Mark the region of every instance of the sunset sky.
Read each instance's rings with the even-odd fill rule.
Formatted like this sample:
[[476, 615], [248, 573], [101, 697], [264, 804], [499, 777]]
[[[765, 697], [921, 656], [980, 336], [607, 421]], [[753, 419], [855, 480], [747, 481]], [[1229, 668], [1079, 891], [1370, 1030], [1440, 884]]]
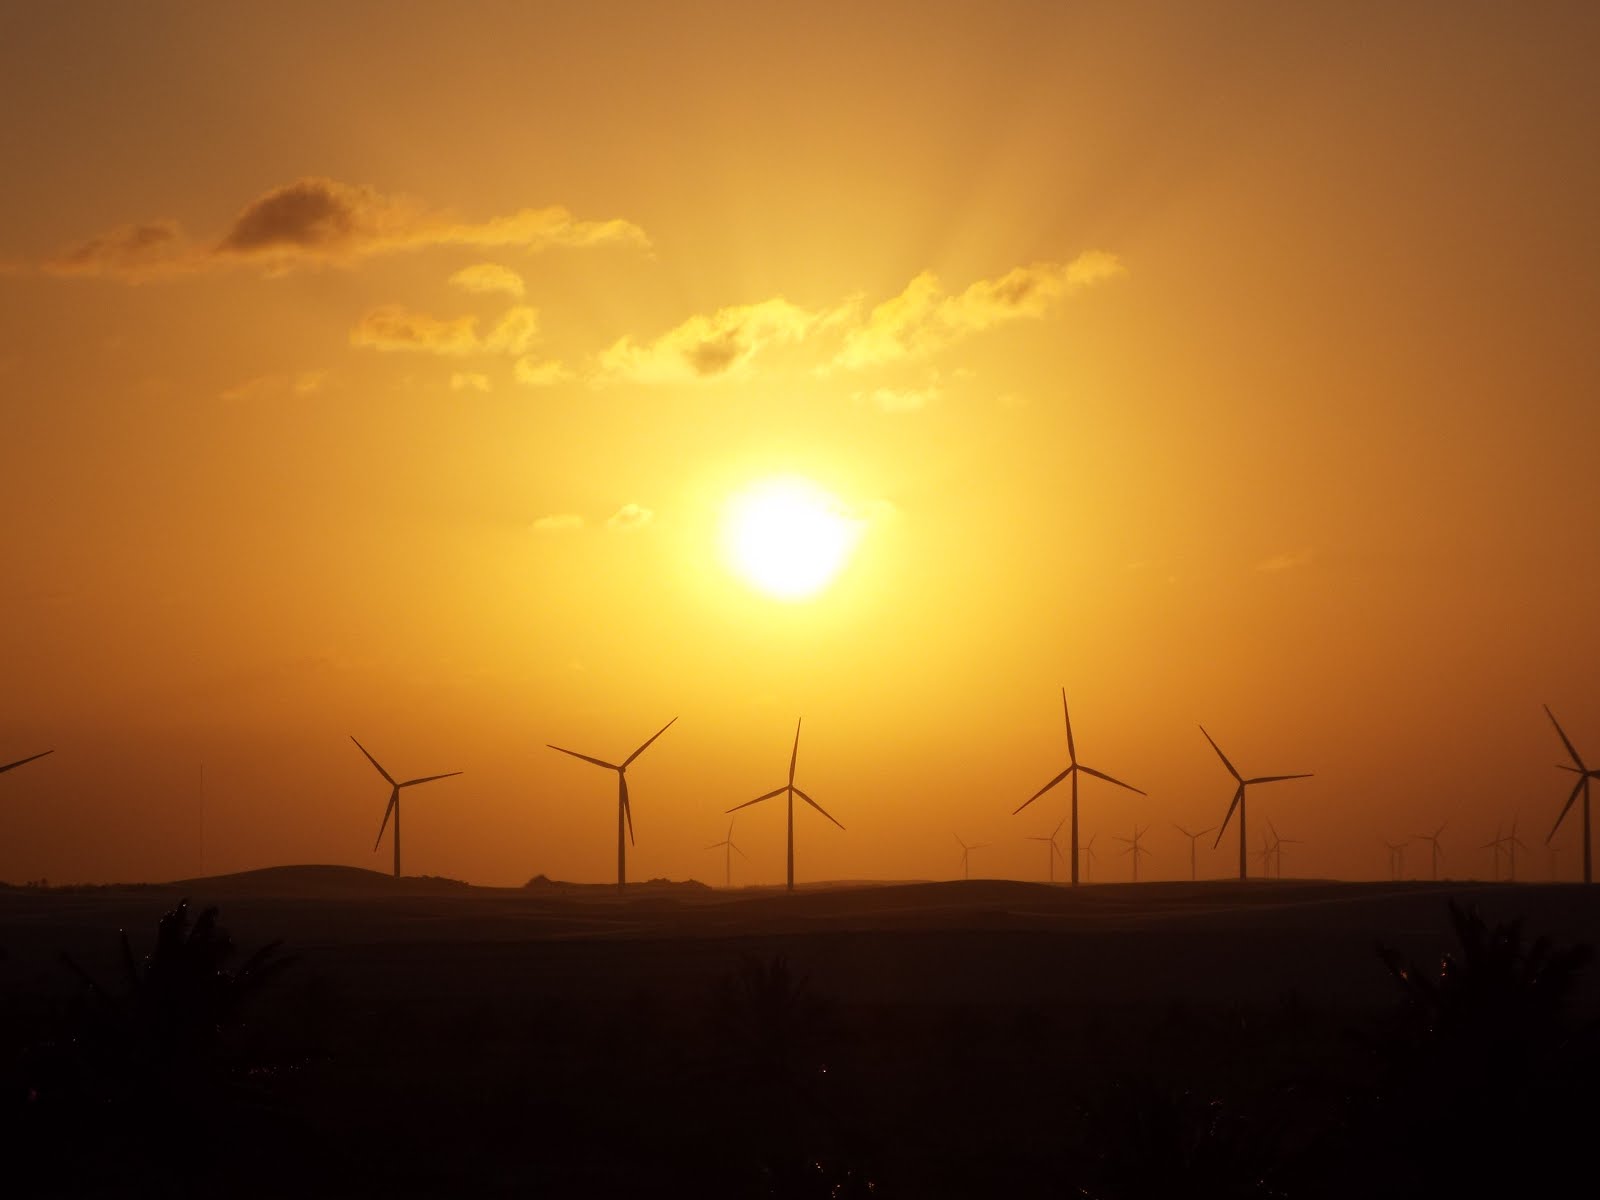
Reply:
[[[53, 756], [0, 777], [0, 879], [161, 879], [307, 861], [389, 867], [372, 846], [388, 789], [348, 739], [353, 734], [399, 777], [465, 772], [405, 795], [405, 870], [492, 884], [615, 878], [615, 782], [545, 743], [617, 760], [675, 715], [679, 722], [629, 770], [636, 835], [629, 876], [722, 879], [723, 810], [784, 782], [795, 718], [805, 717], [797, 781], [848, 829], [796, 812], [798, 879], [949, 878], [973, 841], [973, 875], [1043, 876], [1038, 842], [1066, 812], [1065, 787], [1013, 818], [1011, 811], [1066, 764], [1058, 688], [1067, 687], [1082, 760], [1148, 791], [1148, 799], [1085, 781], [1082, 831], [1100, 834], [1095, 879], [1128, 876], [1109, 839], [1149, 825], [1143, 878], [1188, 875], [1187, 843], [1170, 824], [1217, 825], [1233, 787], [1196, 725], [1202, 722], [1245, 774], [1316, 772], [1251, 796], [1252, 843], [1268, 816], [1286, 838], [1285, 873], [1382, 878], [1391, 840], [1448, 822], [1444, 870], [1487, 875], [1486, 841], [1521, 808], [1522, 875], [1548, 877], [1543, 841], [1571, 783], [1541, 703], [1600, 761], [1600, 220], [1600, 7], [1456, 4], [377, 4], [0, 5], [0, 396], [4, 396], [0, 763], [53, 747]], [[854, 543], [841, 573], [809, 599], [777, 598], [751, 586], [725, 552], [732, 499], [775, 478], [810, 481]], [[739, 814], [735, 882], [783, 879], [781, 800]], [[1561, 833], [1563, 876], [1578, 867], [1577, 821]], [[1231, 835], [1201, 874], [1234, 870]]]

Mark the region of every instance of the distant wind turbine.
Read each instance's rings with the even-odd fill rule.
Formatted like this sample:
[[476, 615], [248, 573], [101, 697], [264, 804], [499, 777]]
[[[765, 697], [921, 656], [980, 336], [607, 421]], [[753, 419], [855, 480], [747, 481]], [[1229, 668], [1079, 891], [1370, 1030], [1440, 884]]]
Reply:
[[1082, 851], [1084, 870], [1084, 877], [1086, 882], [1092, 881], [1092, 866], [1096, 857], [1094, 845], [1098, 835], [1097, 833], [1090, 837], [1089, 841], [1083, 846]]
[[730, 822], [725, 840], [708, 845], [705, 849], [725, 848], [725, 887], [731, 887], [731, 856], [735, 851], [748, 861], [748, 857], [733, 841], [731, 835], [736, 817], [730, 820]]
[[1403, 877], [1404, 861], [1404, 853], [1408, 842], [1403, 841], [1396, 843], [1385, 840], [1384, 843], [1390, 854], [1390, 861], [1391, 879], [1398, 881]]
[[391, 791], [380, 828], [374, 844], [375, 853], [392, 814], [393, 820], [392, 844], [393, 852], [393, 874], [396, 879], [401, 878], [401, 846], [400, 791], [405, 788], [460, 775], [464, 772], [456, 771], [432, 776], [416, 778], [398, 783], [352, 734], [351, 739], [380, 774], [391, 786]]
[[1260, 865], [1260, 874], [1262, 878], [1271, 878], [1273, 856], [1276, 848], [1274, 843], [1270, 840], [1266, 832], [1261, 832], [1262, 841], [1260, 850], [1255, 853]]
[[1246, 792], [1249, 785], [1313, 777], [1310, 773], [1278, 776], [1256, 777], [1247, 779], [1241, 776], [1202, 725], [1201, 732], [1206, 738], [1238, 785], [1213, 847], [1218, 846], [1236, 809], [1239, 814], [1239, 879], [1247, 879], [1246, 804]]
[[1049, 836], [1035, 835], [1030, 835], [1027, 840], [1031, 840], [1048, 843], [1047, 864], [1049, 882], [1054, 883], [1053, 869], [1056, 859], [1063, 856], [1056, 839], [1066, 819], [1064, 817]]
[[1132, 855], [1132, 881], [1136, 883], [1139, 879], [1139, 860], [1141, 855], [1149, 856], [1150, 852], [1142, 846], [1141, 840], [1148, 827], [1141, 829], [1136, 826], [1133, 838], [1115, 838], [1129, 847], [1121, 853]]
[[1600, 777], [1600, 772], [1587, 767], [1547, 705], [1545, 710], [1573, 761], [1576, 767], [1562, 767], [1580, 776], [1546, 840], [1548, 846], [1581, 792], [1583, 799], [1583, 820], [1582, 839], [1583, 861], [1583, 879], [1585, 883], [1592, 883], [1591, 856], [1590, 779]]
[[794, 892], [794, 797], [798, 796], [843, 831], [843, 826], [820, 806], [817, 802], [794, 784], [801, 722], [798, 718], [787, 784], [725, 811], [729, 813], [787, 793], [787, 891]]
[[1213, 831], [1216, 827], [1208, 827], [1197, 832], [1190, 832], [1184, 826], [1174, 823], [1174, 827], [1191, 841], [1191, 881], [1197, 879], [1196, 862], [1196, 845], [1199, 838]]
[[1503, 824], [1497, 824], [1496, 836], [1491, 840], [1479, 846], [1478, 849], [1486, 849], [1491, 851], [1491, 881], [1499, 881], [1499, 866], [1501, 857], [1504, 852]]
[[1079, 764], [1076, 758], [1075, 746], [1064, 687], [1062, 691], [1063, 710], [1069, 754], [1069, 765], [1015, 810], [1013, 815], [1017, 815], [1063, 780], [1071, 777], [1070, 836], [1072, 875], [1072, 884], [1077, 885], [1079, 881], [1078, 874], [1079, 825], [1078, 818], [1078, 777], [1080, 773], [1092, 776], [1141, 795], [1147, 795], [1142, 790], [1122, 782], [1100, 771]]
[[1268, 817], [1267, 823], [1273, 839], [1273, 848], [1276, 871], [1276, 878], [1283, 878], [1282, 857], [1284, 845], [1293, 844], [1297, 845], [1304, 844], [1302, 839], [1285, 838], [1280, 835]]
[[[618, 825], [617, 846], [618, 888], [620, 893], [626, 887], [626, 846], [634, 840], [631, 819], [631, 808], [625, 774], [627, 767], [637, 758], [676, 721], [674, 717], [619, 764], [612, 763], [551, 744], [547, 747], [617, 773], [618, 781]], [[624, 831], [625, 824], [627, 837], [625, 842]]]
[[1431, 835], [1412, 835], [1412, 840], [1423, 841], [1430, 843], [1431, 877], [1434, 882], [1438, 880], [1438, 870], [1440, 855], [1440, 836], [1449, 822], [1443, 822]]
[[986, 848], [991, 844], [983, 843], [969, 845], [956, 833], [956, 839], [962, 848], [961, 862], [963, 873], [963, 879], [970, 879], [969, 866], [969, 858], [971, 850]]
[[38, 759], [53, 753], [53, 750], [47, 750], [4, 765], [0, 767], [0, 774], [4, 773]]
[[1520, 813], [1514, 813], [1509, 833], [1505, 839], [1505, 847], [1507, 856], [1509, 872], [1509, 881], [1516, 882], [1516, 853], [1518, 848], [1528, 850], [1527, 845], [1517, 835], [1517, 829], [1520, 818]]

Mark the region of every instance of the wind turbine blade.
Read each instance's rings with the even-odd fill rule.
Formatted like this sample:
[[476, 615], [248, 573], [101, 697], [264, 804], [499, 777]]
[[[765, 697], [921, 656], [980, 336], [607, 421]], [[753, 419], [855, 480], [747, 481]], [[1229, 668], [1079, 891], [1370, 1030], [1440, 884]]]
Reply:
[[1064, 687], [1061, 688], [1064, 719], [1069, 749], [1069, 763], [1076, 764], [1075, 746]]
[[964, 850], [971, 849], [967, 845], [961, 838], [959, 834], [952, 834]]
[[679, 718], [675, 717], [671, 720], [623, 761], [622, 767], [625, 768], [641, 754]]
[[704, 849], [708, 849], [721, 848], [730, 844], [725, 841], [721, 842], [710, 844], [704, 847]]
[[626, 820], [630, 845], [634, 844], [634, 833], [631, 818], [631, 807], [625, 774], [619, 771], [619, 802]]
[[1211, 832], [1217, 827], [1208, 827], [1197, 832], [1194, 836], [1197, 837], [1203, 836], [1207, 833]]
[[1192, 839], [1198, 836], [1198, 835], [1192, 833], [1183, 826], [1173, 822], [1173, 827], [1185, 836]]
[[547, 747], [607, 769], [618, 770], [618, 765], [548, 743]]
[[1014, 811], [1012, 815], [1016, 815], [1067, 777], [1076, 767], [1069, 766], [1040, 789]]
[[1544, 709], [1573, 760], [1581, 768], [1586, 769], [1580, 756], [1551, 711], [1548, 705], [1543, 705]]
[[1080, 766], [1076, 768], [1083, 773], [1087, 774], [1111, 783], [1141, 795], [1148, 795], [1143, 791], [1133, 786], [1125, 783], [1095, 769]]
[[53, 753], [53, 750], [47, 750], [13, 762], [0, 767], [0, 773], [4, 773], [15, 768], [37, 759]]
[[351, 739], [379, 772], [386, 781], [394, 785], [396, 782], [368, 751], [351, 734]]
[[1310, 772], [1305, 774], [1298, 774], [1278, 776], [1253, 778], [1244, 782], [1252, 784], [1263, 784], [1269, 782], [1273, 782], [1314, 777]]
[[1216, 752], [1230, 774], [1238, 781], [1242, 783], [1242, 778], [1229, 760], [1202, 725], [1200, 727], [1201, 731]]
[[1061, 829], [1066, 822], [1067, 818], [1064, 816], [1052, 832], [1049, 840], [1053, 840], [1058, 836]]
[[799, 788], [795, 788], [793, 792], [809, 804], [843, 831], [846, 828], [828, 813], [813, 799]]
[[732, 813], [749, 806], [782, 794], [789, 789], [786, 787], [780, 787], [751, 800], [732, 807], [724, 812]]
[[1245, 784], [1241, 781], [1235, 793], [1222, 825], [1218, 829], [1218, 834], [1213, 846], [1213, 850], [1219, 845], [1234, 812], [1240, 803], [1244, 794]]
[[465, 773], [461, 771], [455, 771], [438, 775], [414, 779], [403, 782], [396, 786], [403, 788], [421, 784], [445, 778], [453, 777]]
[[788, 777], [788, 782], [792, 787], [796, 771], [798, 747], [801, 725], [801, 719], [797, 719], [796, 732], [792, 751]]
[[1546, 839], [1547, 846], [1555, 835], [1565, 817], [1572, 807], [1584, 786], [1585, 779], [1580, 777], [1550, 832]]
[[399, 797], [399, 789], [397, 785], [392, 790], [374, 845], [374, 852], [378, 849], [389, 818], [397, 806]]
[[734, 852], [739, 854], [743, 858], [748, 859], [748, 855], [740, 848], [736, 845], [730, 845]]

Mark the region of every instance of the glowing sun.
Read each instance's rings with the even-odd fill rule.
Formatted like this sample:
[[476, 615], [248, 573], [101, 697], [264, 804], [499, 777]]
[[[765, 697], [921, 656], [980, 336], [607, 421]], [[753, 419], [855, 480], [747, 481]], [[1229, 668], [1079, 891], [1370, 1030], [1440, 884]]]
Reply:
[[804, 479], [789, 477], [764, 480], [731, 498], [724, 527], [725, 550], [731, 567], [753, 587], [780, 600], [799, 600], [811, 597], [828, 585], [848, 562], [860, 538], [860, 525], [837, 498]]

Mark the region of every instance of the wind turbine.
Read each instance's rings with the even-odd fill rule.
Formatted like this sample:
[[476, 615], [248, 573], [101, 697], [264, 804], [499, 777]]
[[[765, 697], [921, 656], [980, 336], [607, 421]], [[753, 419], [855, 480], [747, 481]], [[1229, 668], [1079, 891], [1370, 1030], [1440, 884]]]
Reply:
[[1408, 843], [1404, 841], [1396, 843], [1385, 840], [1384, 842], [1390, 853], [1391, 878], [1397, 881], [1403, 877], [1404, 859], [1404, 852]]
[[1236, 808], [1239, 814], [1239, 876], [1241, 880], [1247, 878], [1246, 805], [1246, 790], [1249, 785], [1312, 777], [1310, 773], [1278, 776], [1243, 778], [1210, 736], [1201, 725], [1201, 732], [1206, 738], [1238, 785], [1224, 821], [1218, 832], [1213, 848], [1218, 845]]
[[[631, 808], [625, 774], [627, 767], [637, 758], [676, 721], [674, 717], [618, 765], [613, 763], [550, 744], [547, 747], [603, 768], [616, 771], [618, 778], [618, 831], [617, 844], [618, 888], [620, 893], [626, 887], [626, 845], [634, 841], [631, 820]], [[624, 822], [628, 839], [624, 840]]]
[[843, 831], [844, 827], [808, 795], [794, 784], [801, 723], [798, 718], [787, 784], [725, 811], [729, 813], [787, 793], [787, 890], [792, 893], [794, 889], [794, 799], [797, 795]]
[[1579, 778], [1546, 840], [1548, 846], [1581, 791], [1583, 798], [1583, 827], [1582, 838], [1584, 883], [1592, 883], [1591, 860], [1590, 778], [1600, 777], [1600, 771], [1588, 769], [1547, 705], [1545, 710], [1576, 766], [1561, 768], [1578, 774]]
[[1055, 859], [1063, 856], [1056, 839], [1066, 819], [1062, 820], [1048, 837], [1039, 835], [1031, 835], [1026, 839], [1049, 843], [1049, 849], [1047, 853], [1048, 882], [1054, 883], [1053, 871]]
[[1494, 839], [1479, 846], [1478, 849], [1488, 849], [1492, 850], [1491, 871], [1491, 881], [1499, 881], [1499, 864], [1505, 849], [1505, 838], [1503, 834], [1503, 824], [1498, 824]]
[[1433, 881], [1438, 881], [1438, 865], [1440, 854], [1440, 836], [1448, 823], [1444, 822], [1430, 835], [1412, 835], [1412, 840], [1424, 841], [1430, 843], [1431, 867], [1431, 877]]
[[1519, 847], [1526, 850], [1527, 846], [1517, 835], [1517, 829], [1520, 813], [1514, 813], [1509, 834], [1503, 839], [1507, 856], [1510, 882], [1516, 882], [1516, 852]]
[[747, 855], [733, 842], [731, 836], [735, 818], [730, 820], [727, 835], [723, 841], [709, 845], [704, 849], [725, 848], [725, 888], [731, 887], [731, 854], [736, 851], [744, 858], [748, 859]]
[[970, 879], [969, 868], [969, 860], [970, 850], [986, 848], [991, 844], [983, 843], [969, 845], [958, 835], [954, 835], [962, 848], [961, 861], [964, 879]]
[[1139, 858], [1141, 854], [1147, 856], [1151, 853], [1141, 845], [1141, 838], [1148, 830], [1148, 826], [1143, 829], [1136, 828], [1132, 839], [1119, 837], [1115, 839], [1126, 844], [1128, 848], [1121, 853], [1132, 855], [1132, 882], [1138, 882]]
[[1095, 859], [1094, 844], [1098, 836], [1096, 832], [1082, 848], [1084, 864], [1084, 874], [1086, 882], [1092, 881], [1092, 865]]
[[394, 822], [392, 838], [393, 848], [393, 874], [396, 879], [401, 878], [401, 848], [400, 793], [401, 789], [463, 774], [458, 771], [397, 782], [352, 734], [351, 739], [380, 774], [391, 786], [391, 791], [380, 828], [374, 844], [375, 853], [392, 814]]
[[1078, 777], [1080, 773], [1098, 778], [1141, 795], [1148, 795], [1142, 790], [1122, 782], [1100, 771], [1079, 764], [1076, 758], [1075, 746], [1064, 687], [1062, 691], [1063, 710], [1069, 754], [1069, 766], [1043, 786], [1013, 812], [1013, 816], [1018, 814], [1066, 778], [1071, 777], [1070, 842], [1071, 848], [1072, 884], [1078, 885]]
[[1197, 879], [1196, 866], [1196, 847], [1197, 839], [1207, 833], [1212, 832], [1215, 827], [1209, 827], [1197, 832], [1191, 832], [1181, 825], [1174, 823], [1174, 827], [1191, 841], [1191, 881]]
[[1282, 846], [1289, 844], [1304, 844], [1302, 839], [1285, 838], [1279, 835], [1269, 818], [1266, 821], [1273, 838], [1273, 849], [1276, 868], [1276, 877], [1282, 879]]
[[1, 774], [53, 753], [53, 750], [47, 750], [4, 765], [0, 767]]
[[1256, 855], [1260, 864], [1260, 874], [1262, 878], [1272, 878], [1272, 862], [1275, 846], [1268, 838], [1267, 834], [1263, 831], [1261, 848]]

